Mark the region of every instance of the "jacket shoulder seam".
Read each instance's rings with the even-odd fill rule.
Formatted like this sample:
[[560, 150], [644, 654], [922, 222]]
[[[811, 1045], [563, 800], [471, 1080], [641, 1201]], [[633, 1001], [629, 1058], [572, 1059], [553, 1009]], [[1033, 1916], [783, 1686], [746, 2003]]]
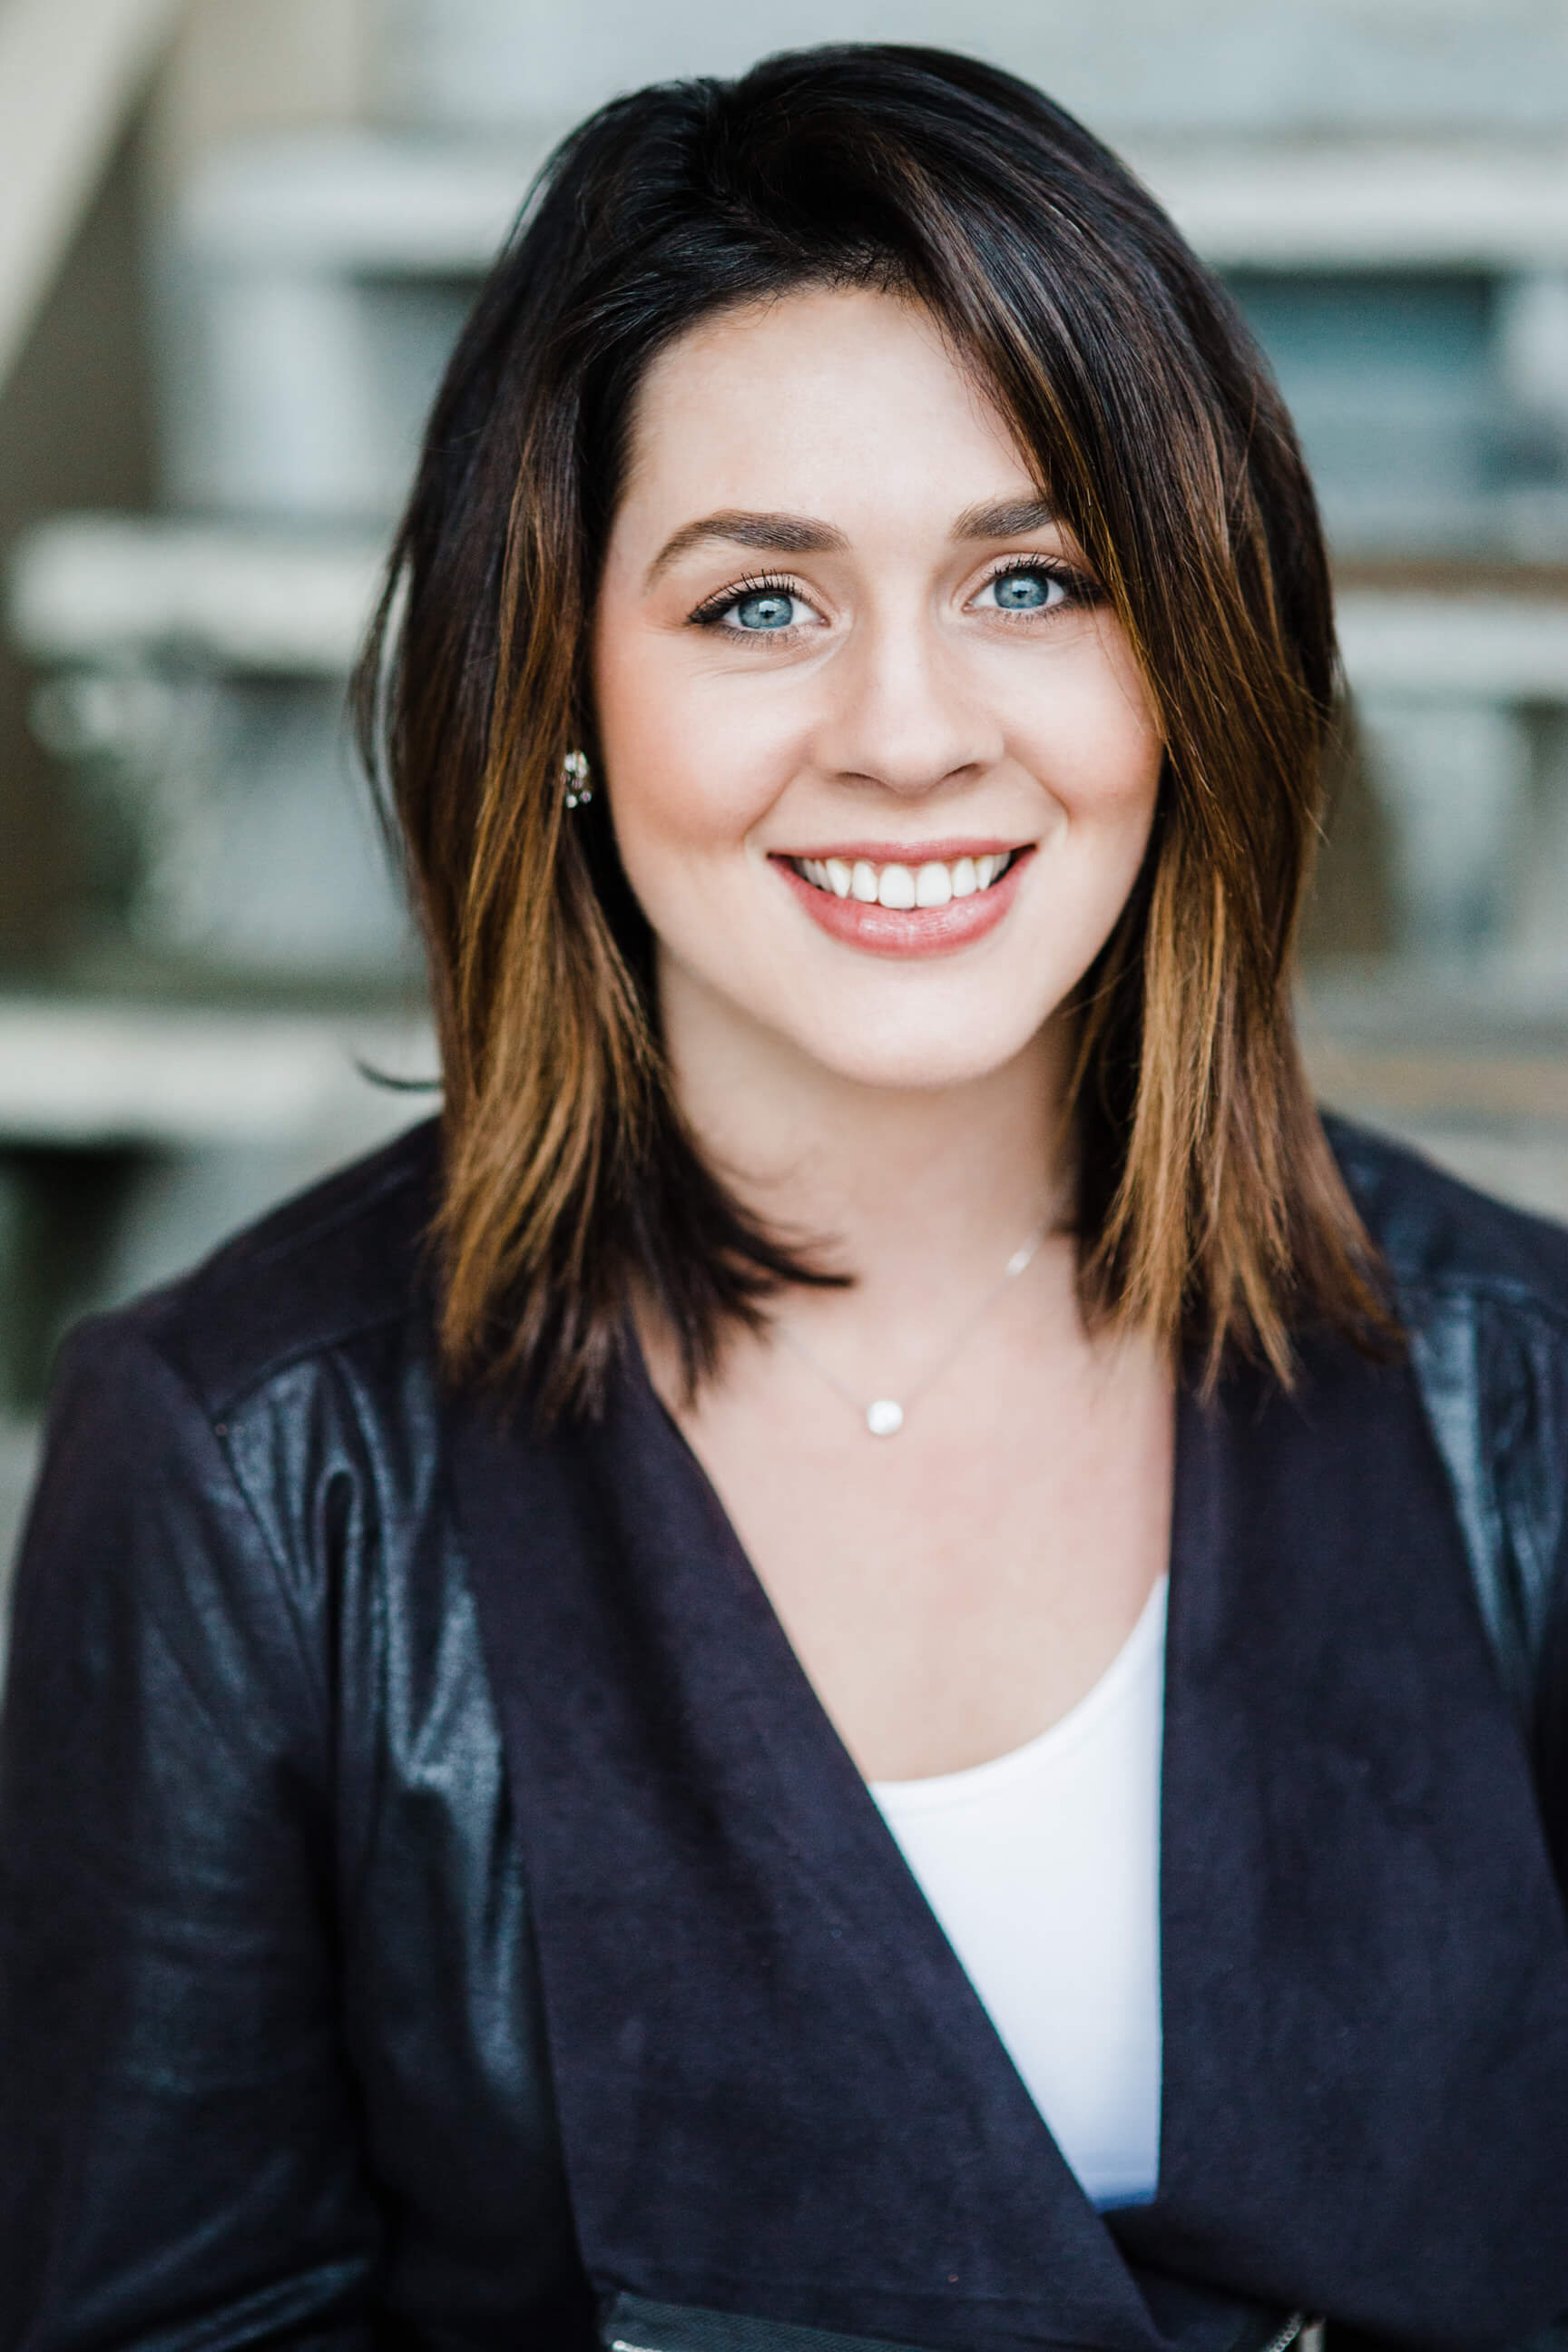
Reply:
[[223, 1473], [266, 1560], [279, 1610], [289, 1624], [290, 1642], [304, 1685], [312, 1692], [311, 1707], [318, 1719], [318, 1735], [324, 1735], [327, 1726], [321, 1706], [321, 1693], [291, 1592], [286, 1562], [268, 1532], [266, 1521], [225, 1440], [221, 1407], [215, 1412], [204, 1400], [191, 1374], [155, 1334], [137, 1326], [121, 1326], [121, 1338], [129, 1338], [156, 1361], [191, 1412], [200, 1421], [223, 1465]]
[[302, 1366], [329, 1360], [363, 1338], [413, 1321], [416, 1310], [410, 1302], [403, 1301], [324, 1333], [319, 1333], [284, 1349], [277, 1355], [237, 1376], [234, 1384], [215, 1391], [208, 1410], [215, 1423], [241, 1411], [269, 1386]]

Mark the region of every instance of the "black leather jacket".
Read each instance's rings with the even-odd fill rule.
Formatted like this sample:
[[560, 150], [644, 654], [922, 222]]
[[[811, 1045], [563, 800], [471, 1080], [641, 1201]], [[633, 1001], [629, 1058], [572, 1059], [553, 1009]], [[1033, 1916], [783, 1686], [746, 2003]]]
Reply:
[[[8, 2352], [199, 2352], [423, 2346], [513, 2352], [593, 2344], [542, 2047], [532, 1943], [494, 1706], [448, 1493], [420, 1244], [432, 1197], [433, 1136], [424, 1129], [277, 1214], [172, 1290], [79, 1329], [68, 1348], [18, 1585], [0, 1789], [0, 2345]], [[1394, 1147], [1340, 1129], [1335, 1144], [1398, 1284], [1424, 1398], [1451, 1477], [1476, 1584], [1506, 1681], [1531, 1725], [1544, 1811], [1561, 1859], [1568, 1809], [1568, 1237], [1481, 1200]]]

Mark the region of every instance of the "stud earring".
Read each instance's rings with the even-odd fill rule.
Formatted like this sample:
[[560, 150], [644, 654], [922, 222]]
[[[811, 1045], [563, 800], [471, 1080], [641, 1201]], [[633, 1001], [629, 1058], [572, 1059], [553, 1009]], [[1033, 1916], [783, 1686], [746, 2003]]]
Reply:
[[565, 805], [570, 811], [591, 803], [594, 797], [589, 760], [580, 750], [573, 750], [565, 755], [563, 765], [563, 776]]

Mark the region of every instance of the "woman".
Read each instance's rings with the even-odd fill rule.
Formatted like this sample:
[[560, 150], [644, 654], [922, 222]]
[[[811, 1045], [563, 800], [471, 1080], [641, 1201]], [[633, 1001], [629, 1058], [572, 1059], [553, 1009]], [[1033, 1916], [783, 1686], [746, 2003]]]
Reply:
[[929, 51], [849, 47], [622, 100], [567, 141], [484, 293], [437, 404], [365, 689], [427, 932], [444, 1051], [444, 1115], [71, 1345], [21, 1580], [5, 1761], [5, 2344], [17, 2347], [439, 2347], [1262, 2348], [1326, 2320], [1331, 2339], [1437, 2347], [1541, 2345], [1568, 2307], [1568, 1935], [1559, 1897], [1568, 1273], [1564, 1239], [1313, 1113], [1290, 1028], [1289, 970], [1335, 685], [1328, 586], [1311, 499], [1287, 419], [1227, 302], [1141, 188], [1074, 122], [1008, 77]]

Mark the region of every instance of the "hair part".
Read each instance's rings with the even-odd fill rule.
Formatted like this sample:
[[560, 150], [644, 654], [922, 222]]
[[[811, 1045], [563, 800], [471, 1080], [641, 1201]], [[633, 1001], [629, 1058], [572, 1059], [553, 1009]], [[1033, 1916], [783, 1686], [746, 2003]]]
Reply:
[[357, 688], [362, 738], [400, 835], [429, 954], [445, 1077], [440, 1340], [454, 1377], [523, 1375], [543, 1413], [594, 1407], [638, 1297], [665, 1319], [695, 1387], [736, 1321], [757, 1328], [783, 1286], [837, 1280], [744, 1209], [700, 1155], [677, 1105], [659, 1035], [647, 927], [621, 871], [600, 802], [568, 822], [559, 780], [569, 748], [595, 749], [588, 661], [593, 601], [626, 467], [637, 391], [653, 359], [701, 319], [816, 285], [879, 286], [921, 302], [989, 394], [1112, 601], [1148, 683], [1167, 751], [1145, 871], [1075, 1003], [1080, 1290], [1092, 1315], [1203, 1349], [1212, 1377], [1229, 1349], [1258, 1353], [1289, 1381], [1293, 1328], [1315, 1319], [1375, 1345], [1394, 1329], [1374, 1256], [1323, 1136], [1299, 1055], [1290, 997], [1294, 945], [1314, 849], [1338, 676], [1327, 568], [1313, 499], [1289, 418], [1234, 307], [1145, 191], [1078, 122], [1022, 81], [973, 61], [922, 48], [857, 45], [773, 58], [738, 79], [661, 85], [604, 107], [546, 164], [457, 347], [437, 398]]

